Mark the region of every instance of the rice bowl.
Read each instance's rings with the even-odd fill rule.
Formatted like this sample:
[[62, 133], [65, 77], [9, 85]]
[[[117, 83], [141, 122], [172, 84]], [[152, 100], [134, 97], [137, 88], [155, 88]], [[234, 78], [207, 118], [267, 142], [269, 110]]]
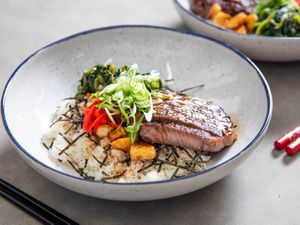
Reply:
[[[272, 109], [272, 100], [269, 88], [263, 76], [251, 61], [238, 52], [217, 42], [195, 35], [187, 34], [160, 27], [136, 26], [120, 26], [89, 31], [69, 37], [46, 47], [31, 56], [14, 72], [7, 85], [2, 98], [2, 117], [7, 131], [21, 156], [40, 173], [57, 183], [72, 190], [92, 196], [109, 199], [122, 200], [150, 200], [171, 197], [190, 192], [206, 186], [220, 179], [228, 174], [241, 163], [252, 151], [259, 142], [265, 133], [270, 121]], [[213, 164], [206, 170], [187, 177], [169, 181], [158, 181], [138, 183], [120, 183], [84, 180], [73, 171], [63, 167], [59, 167], [49, 159], [48, 155], [40, 141], [40, 137], [49, 124], [49, 118], [55, 108], [65, 96], [73, 96], [77, 81], [83, 69], [100, 61], [105, 61], [109, 55], [118, 65], [130, 62], [137, 62], [145, 71], [158, 66], [160, 70], [165, 71], [165, 62], [170, 62], [176, 78], [184, 88], [190, 84], [199, 83], [199, 77], [206, 87], [200, 92], [194, 94], [221, 104], [228, 111], [235, 112], [240, 124], [248, 128], [239, 130], [240, 139], [228, 150], [216, 156]], [[18, 108], [23, 108], [23, 115], [15, 113]], [[30, 127], [36, 132], [25, 132]], [[211, 76], [205, 76], [209, 72]]]

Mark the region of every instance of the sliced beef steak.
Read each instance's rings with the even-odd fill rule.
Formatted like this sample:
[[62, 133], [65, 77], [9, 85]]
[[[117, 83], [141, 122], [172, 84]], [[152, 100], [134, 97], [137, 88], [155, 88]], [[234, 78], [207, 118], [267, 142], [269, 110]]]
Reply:
[[236, 139], [236, 135], [233, 129], [233, 125], [229, 116], [224, 111], [222, 108], [210, 102], [202, 101], [198, 99], [185, 97], [185, 96], [176, 95], [172, 98], [154, 106], [154, 112], [152, 121], [149, 123], [143, 123], [140, 131], [140, 135], [143, 140], [152, 143], [168, 144], [187, 148], [200, 151], [205, 151], [216, 152], [227, 146], [231, 145]]

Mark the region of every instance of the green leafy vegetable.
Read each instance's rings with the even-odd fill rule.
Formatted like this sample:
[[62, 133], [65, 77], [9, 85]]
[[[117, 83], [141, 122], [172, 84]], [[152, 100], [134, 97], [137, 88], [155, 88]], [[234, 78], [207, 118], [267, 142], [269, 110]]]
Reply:
[[152, 93], [156, 90], [162, 88], [162, 83], [158, 74], [154, 72], [145, 74], [140, 74], [135, 64], [131, 66], [123, 67], [122, 71], [118, 74], [117, 78], [102, 90], [91, 95], [90, 99], [96, 98], [101, 100], [101, 104], [98, 104], [98, 108], [105, 109], [110, 118], [115, 115], [121, 115], [121, 119], [123, 122], [125, 129], [128, 132], [132, 145], [135, 141], [135, 139], [144, 118], [148, 121], [151, 121], [153, 112]]
[[300, 10], [298, 4], [293, 0], [271, 0], [267, 1], [263, 1], [258, 4], [255, 10], [258, 17], [258, 22], [255, 23], [254, 28], [256, 35], [273, 36], [300, 36]]
[[117, 69], [114, 65], [108, 65], [96, 65], [89, 69], [84, 72], [77, 89], [76, 99], [83, 99], [87, 92], [88, 93], [94, 93], [102, 90], [108, 85], [115, 82], [115, 79], [124, 71], [128, 69], [128, 66], [126, 65], [122, 67]]

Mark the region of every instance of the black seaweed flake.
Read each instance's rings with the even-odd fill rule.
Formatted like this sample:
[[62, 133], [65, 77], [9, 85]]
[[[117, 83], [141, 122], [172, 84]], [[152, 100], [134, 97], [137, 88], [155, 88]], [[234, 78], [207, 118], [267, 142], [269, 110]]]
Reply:
[[144, 167], [137, 171], [139, 173], [155, 165], [155, 163], [153, 160], [150, 164]]
[[165, 160], [158, 159], [157, 161], [161, 162], [165, 164], [171, 165], [175, 167], [177, 167], [181, 169], [184, 169], [191, 172], [195, 173], [196, 172], [192, 169], [188, 167], [175, 164]]
[[64, 119], [61, 117], [58, 118], [58, 119], [53, 122], [50, 126], [50, 128], [56, 124], [58, 122], [70, 121], [68, 120], [70, 119]]
[[179, 170], [179, 168], [176, 168], [170, 179], [174, 179], [177, 174]]
[[54, 138], [49, 146], [49, 150], [50, 149], [52, 148], [54, 143]]
[[160, 172], [163, 164], [161, 161], [159, 164], [158, 170], [158, 174]]
[[86, 168], [88, 161], [88, 159], [85, 159], [84, 169], [85, 168]]
[[117, 175], [108, 177], [105, 177], [101, 179], [102, 181], [114, 179], [122, 177], [126, 172], [127, 171], [126, 168], [123, 172]]
[[[105, 164], [108, 158], [108, 151], [112, 150], [111, 149], [111, 145], [109, 145], [109, 146], [106, 150], [104, 147], [105, 152], [104, 150], [105, 156], [101, 163], [103, 163], [101, 164], [105, 166]], [[101, 165], [100, 168], [102, 167]]]
[[92, 155], [95, 160], [100, 164], [100, 169], [104, 164], [95, 157], [95, 155]]
[[101, 161], [102, 165], [101, 164], [100, 168], [103, 166], [101, 165], [105, 166], [105, 163], [108, 158], [108, 154], [106, 152], [106, 154], [102, 162]]
[[[50, 128], [54, 125], [59, 122], [67, 122], [71, 123], [71, 124], [68, 129], [64, 134], [67, 134], [72, 128], [76, 128], [74, 129], [77, 130], [79, 126], [83, 124], [83, 115], [84, 114], [80, 113], [79, 107], [80, 101], [76, 101], [75, 104], [76, 105], [72, 107], [72, 106], [68, 104], [69, 109], [65, 112], [56, 120], [50, 125]], [[71, 113], [71, 116], [68, 115], [68, 113]]]
[[68, 130], [63, 134], [68, 134], [75, 125], [73, 124], [70, 125], [72, 126], [69, 126]]
[[170, 82], [176, 80], [173, 78], [169, 79], [164, 79], [165, 82]]
[[69, 144], [70, 144], [70, 141], [61, 133], [58, 134], [61, 135], [65, 141]]
[[94, 136], [91, 136], [88, 132], [87, 135], [90, 141], [91, 141], [97, 145], [98, 145], [98, 142], [92, 138]]
[[42, 144], [48, 151], [50, 148], [51, 147], [48, 147], [43, 141]]
[[83, 169], [79, 167], [77, 163], [76, 162], [77, 167], [69, 160], [67, 160], [68, 162], [77, 173], [82, 177], [89, 180], [94, 180], [95, 178], [95, 177], [87, 175], [83, 170]]
[[183, 93], [194, 89], [201, 88], [202, 88], [206, 85], [202, 84], [199, 84], [201, 85], [198, 85], [187, 88], [181, 90], [178, 92]]
[[102, 173], [103, 175], [108, 177], [109, 175], [104, 171], [102, 171]]
[[107, 153], [110, 149], [111, 151], [111, 145], [108, 145], [108, 147], [104, 147], [104, 149]]
[[192, 160], [193, 158], [193, 157], [186, 149], [182, 148], [180, 149], [183, 150]]
[[68, 97], [66, 98], [65, 98], [61, 101], [70, 100], [76, 100], [76, 98], [74, 97]]
[[179, 155], [178, 154], [175, 146], [171, 146], [171, 147], [172, 152], [177, 156], [175, 157], [179, 158]]
[[82, 171], [77, 168], [70, 160], [67, 160], [67, 161], [72, 167], [79, 175], [84, 177]]
[[60, 151], [58, 155], [61, 155], [62, 154], [67, 150], [75, 143], [82, 137], [87, 134], [86, 133], [85, 131], [84, 133], [82, 133], [79, 135], [72, 141], [63, 149]]

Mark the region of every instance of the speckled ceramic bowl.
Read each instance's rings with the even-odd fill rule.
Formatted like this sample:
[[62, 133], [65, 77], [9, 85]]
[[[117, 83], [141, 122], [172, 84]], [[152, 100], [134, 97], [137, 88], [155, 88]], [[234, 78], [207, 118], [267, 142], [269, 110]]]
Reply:
[[188, 0], [173, 0], [176, 9], [179, 14], [186, 25], [194, 32], [208, 36], [224, 42], [229, 44], [235, 47], [243, 52], [248, 56], [253, 59], [265, 61], [295, 61], [300, 60], [300, 37], [277, 37], [259, 36], [251, 34], [246, 35], [237, 33], [227, 29], [223, 29], [214, 25], [210, 22], [202, 18], [191, 11]]
[[[101, 198], [119, 200], [149, 200], [167, 198], [191, 192], [206, 186], [226, 176], [247, 158], [260, 141], [265, 133], [270, 122], [272, 110], [272, 98], [267, 82], [261, 73], [253, 63], [239, 52], [225, 45], [213, 40], [193, 34], [189, 34], [166, 28], [146, 26], [119, 26], [91, 30], [71, 36], [53, 43], [39, 50], [27, 58], [15, 71], [7, 83], [2, 99], [2, 117], [6, 129], [19, 154], [38, 172], [60, 185], [80, 193]], [[75, 95], [77, 83], [83, 71], [95, 64], [104, 62], [110, 57], [115, 65], [137, 63], [142, 71], [148, 71], [156, 68], [166, 75], [166, 62], [171, 66], [175, 80], [175, 88], [179, 89], [200, 84], [206, 85], [192, 94], [208, 100], [212, 100], [223, 107], [233, 118], [238, 125], [238, 139], [231, 147], [213, 156], [212, 163], [208, 170], [187, 177], [166, 181], [161, 181], [142, 183], [119, 183], [90, 181], [82, 179], [72, 169], [68, 170], [58, 166], [49, 159], [47, 150], [39, 143], [43, 130], [49, 125], [50, 117], [63, 98]]]

